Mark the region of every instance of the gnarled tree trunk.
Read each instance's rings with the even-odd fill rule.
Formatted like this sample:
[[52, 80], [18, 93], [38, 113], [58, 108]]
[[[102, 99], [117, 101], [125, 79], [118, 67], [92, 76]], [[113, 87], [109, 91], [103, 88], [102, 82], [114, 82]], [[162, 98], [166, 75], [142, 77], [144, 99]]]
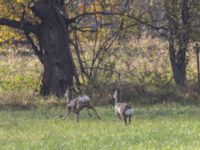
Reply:
[[73, 67], [72, 60], [69, 47], [69, 39], [68, 34], [63, 27], [61, 23], [62, 22], [56, 22], [56, 17], [54, 21], [49, 20], [45, 21], [40, 25], [39, 32], [39, 40], [41, 48], [43, 52], [43, 60], [44, 72], [42, 80], [42, 84], [41, 91], [42, 95], [55, 94], [58, 96], [62, 96], [65, 91], [67, 87], [72, 85], [73, 75]]
[[39, 41], [40, 49], [42, 52], [42, 60], [44, 68], [44, 72], [42, 80], [41, 93], [43, 95], [56, 94], [54, 95], [60, 96], [58, 97], [63, 96], [68, 86], [72, 86], [74, 72], [72, 56], [71, 56], [69, 44], [69, 34], [65, 21], [66, 21], [63, 17], [59, 9], [58, 9], [60, 5], [57, 5], [56, 0], [52, 1], [40, 1], [40, 3], [36, 3], [32, 9], [35, 14], [38, 14], [42, 21], [38, 28], [38, 37]]
[[63, 8], [64, 4], [63, 1], [57, 0], [39, 0], [35, 2], [34, 1], [30, 3], [30, 8], [34, 14], [40, 18], [41, 22], [37, 28], [37, 36], [39, 41], [40, 55], [40, 59], [42, 63], [44, 68], [44, 72], [42, 80], [41, 90], [41, 94], [45, 96], [53, 94], [59, 97], [63, 96], [67, 88], [67, 87], [71, 87], [73, 83], [74, 69], [73, 61], [72, 56], [70, 51], [69, 40], [69, 36], [68, 27], [69, 23], [67, 19], [63, 14]]

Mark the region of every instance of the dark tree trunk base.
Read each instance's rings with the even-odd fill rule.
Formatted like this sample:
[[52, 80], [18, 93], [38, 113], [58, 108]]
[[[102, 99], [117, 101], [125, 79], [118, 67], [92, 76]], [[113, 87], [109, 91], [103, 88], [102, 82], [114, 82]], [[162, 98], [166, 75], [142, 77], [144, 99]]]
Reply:
[[[52, 9], [52, 7], [45, 6], [46, 9], [45, 12], [48, 16], [44, 17], [39, 27], [39, 43], [43, 54], [42, 61], [43, 59], [44, 72], [42, 80], [41, 93], [44, 96], [51, 95], [55, 95], [59, 97], [60, 97], [64, 96], [65, 90], [66, 92], [67, 87], [71, 87], [73, 83], [73, 74], [74, 76], [73, 62], [70, 50], [69, 43], [69, 33], [68, 33], [64, 18], [59, 14], [56, 9]], [[49, 5], [51, 4], [50, 2]]]

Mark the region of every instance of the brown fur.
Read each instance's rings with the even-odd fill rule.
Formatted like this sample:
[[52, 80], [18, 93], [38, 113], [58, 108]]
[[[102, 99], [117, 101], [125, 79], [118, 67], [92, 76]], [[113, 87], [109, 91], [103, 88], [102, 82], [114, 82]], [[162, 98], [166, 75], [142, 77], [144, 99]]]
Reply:
[[132, 115], [130, 115], [132, 114], [128, 115], [125, 113], [127, 110], [133, 108], [127, 103], [119, 103], [118, 101], [119, 99], [120, 89], [117, 89], [114, 94], [113, 96], [115, 99], [115, 111], [116, 115], [120, 120], [124, 120], [124, 121], [126, 125], [131, 123], [131, 119]]
[[[89, 114], [89, 109], [92, 109], [96, 114], [98, 119], [100, 119], [100, 117], [97, 112], [95, 108], [90, 102], [91, 101], [82, 101], [81, 102], [80, 97], [78, 97], [72, 100], [67, 102], [67, 111], [64, 117], [62, 118], [64, 119], [72, 112], [76, 114], [77, 116], [77, 122], [79, 122], [79, 117], [80, 111], [84, 109], [85, 108], [87, 108], [88, 112], [88, 115], [91, 116], [90, 112]], [[69, 100], [68, 97], [69, 99], [68, 94], [68, 90], [66, 95], [68, 100]]]

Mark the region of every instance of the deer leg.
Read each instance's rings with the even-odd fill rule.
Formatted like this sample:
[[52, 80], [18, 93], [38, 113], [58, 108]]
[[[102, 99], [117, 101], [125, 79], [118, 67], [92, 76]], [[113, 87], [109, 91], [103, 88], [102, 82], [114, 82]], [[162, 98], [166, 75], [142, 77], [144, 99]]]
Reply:
[[77, 122], [79, 122], [79, 112], [76, 113], [77, 117]]
[[131, 116], [130, 114], [128, 120], [129, 118], [129, 125], [131, 122]]
[[116, 111], [116, 115], [121, 121], [122, 119], [121, 115], [117, 112]]
[[88, 113], [89, 117], [92, 117], [92, 115], [89, 111], [89, 108], [87, 108]]
[[95, 113], [98, 119], [101, 119], [96, 110], [93, 106], [89, 106], [88, 108], [92, 109]]
[[70, 114], [70, 110], [68, 108], [68, 110], [65, 114], [63, 118], [62, 117], [63, 120], [67, 118], [66, 117]]
[[127, 124], [127, 117], [124, 115], [123, 117], [125, 124], [126, 126]]
[[67, 111], [62, 119], [64, 119], [62, 120], [66, 119], [66, 118], [69, 114]]

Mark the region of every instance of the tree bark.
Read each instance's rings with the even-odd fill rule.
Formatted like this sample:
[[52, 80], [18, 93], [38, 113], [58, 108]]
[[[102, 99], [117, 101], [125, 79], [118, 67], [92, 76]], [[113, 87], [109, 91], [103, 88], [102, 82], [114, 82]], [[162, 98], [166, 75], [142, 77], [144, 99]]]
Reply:
[[[42, 57], [44, 69], [44, 72], [42, 80], [41, 93], [44, 96], [53, 94], [59, 97], [63, 96], [67, 88], [67, 87], [71, 87], [73, 83], [74, 69], [72, 57], [70, 50], [69, 41], [69, 34], [67, 26], [66, 28], [65, 20], [57, 9], [58, 7], [53, 8], [56, 5], [54, 5], [50, 2], [45, 4], [41, 3], [36, 6], [35, 10], [41, 14], [41, 18], [42, 22], [39, 27], [38, 30], [38, 36], [40, 48], [42, 52], [43, 56]], [[42, 11], [45, 10], [44, 12]]]
[[69, 40], [66, 34], [65, 33], [64, 35], [65, 31], [62, 26], [61, 28], [59, 21], [54, 23], [48, 21], [44, 21], [41, 25], [40, 29], [39, 30], [39, 40], [41, 48], [43, 52], [43, 58], [44, 72], [42, 81], [41, 92], [42, 95], [56, 94], [58, 96], [62, 96], [66, 90], [67, 86], [72, 86], [73, 76], [73, 69], [71, 56], [69, 52], [70, 51], [69, 46]]
[[186, 78], [186, 51], [182, 49], [179, 49], [179, 51], [176, 55], [176, 51], [175, 48], [172, 43], [169, 43], [170, 47], [169, 49], [171, 65], [173, 74], [174, 80], [176, 84], [177, 85], [183, 87], [181, 86], [185, 86]]
[[190, 31], [189, 16], [188, 0], [182, 0], [181, 7], [180, 6], [181, 12], [181, 19], [180, 23], [179, 20], [175, 20], [178, 18], [175, 18], [169, 14], [168, 15], [169, 27], [169, 31], [170, 33], [168, 41], [169, 43], [169, 52], [172, 70], [173, 71], [173, 75], [176, 85], [181, 86], [185, 86], [186, 80], [186, 71], [187, 63], [186, 54], [188, 47]]

